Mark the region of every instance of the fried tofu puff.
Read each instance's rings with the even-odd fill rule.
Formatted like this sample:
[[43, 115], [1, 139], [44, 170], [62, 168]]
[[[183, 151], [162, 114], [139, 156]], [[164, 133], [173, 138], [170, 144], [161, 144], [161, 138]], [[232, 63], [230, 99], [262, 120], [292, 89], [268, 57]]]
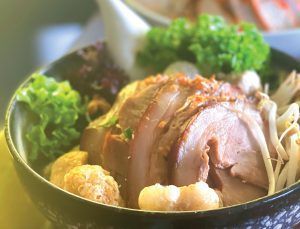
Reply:
[[123, 206], [123, 201], [120, 195], [118, 185], [112, 176], [108, 175], [110, 174], [100, 166], [96, 165], [81, 165], [83, 166], [78, 166], [72, 169], [65, 175], [64, 180], [64, 189], [70, 192], [87, 199], [101, 203], [113, 205], [118, 206]]
[[217, 193], [212, 189], [204, 182], [201, 181], [194, 184], [188, 185], [190, 186], [177, 187], [173, 185], [168, 186], [164, 186], [157, 184], [144, 188], [140, 193], [138, 202], [140, 209], [144, 210], [161, 211], [188, 211], [205, 210], [216, 209], [222, 206], [222, 203]]
[[64, 186], [64, 176], [72, 169], [77, 166], [84, 165], [88, 163], [88, 154], [87, 152], [76, 150], [78, 151], [73, 151], [65, 154], [60, 157], [55, 161], [51, 167], [50, 180], [50, 182], [61, 188], [65, 187]]

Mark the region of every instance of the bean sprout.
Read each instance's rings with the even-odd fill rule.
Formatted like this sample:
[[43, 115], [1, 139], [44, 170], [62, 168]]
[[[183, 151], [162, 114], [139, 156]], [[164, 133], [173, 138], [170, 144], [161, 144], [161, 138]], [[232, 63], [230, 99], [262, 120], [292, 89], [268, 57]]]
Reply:
[[269, 125], [269, 132], [271, 141], [278, 154], [278, 158], [281, 162], [283, 160], [281, 159], [288, 160], [288, 159], [289, 156], [283, 147], [278, 137], [277, 127], [276, 122], [276, 118], [277, 106], [275, 102], [269, 100], [269, 101], [270, 102], [266, 103], [265, 108], [266, 109], [268, 113]]
[[276, 92], [272, 95], [271, 99], [277, 103], [278, 107], [285, 106], [283, 105], [288, 105], [289, 103], [295, 96], [299, 91], [300, 89], [300, 74], [297, 74], [294, 70], [280, 86]]
[[281, 172], [279, 176], [278, 180], [276, 184], [276, 191], [279, 191], [284, 188], [287, 178], [287, 177], [289, 162], [287, 162]]
[[[297, 124], [299, 117], [299, 105], [295, 103], [294, 103], [289, 106], [288, 110], [279, 117], [276, 122], [279, 129], [284, 130], [280, 138], [280, 141], [283, 141], [282, 140], [289, 131], [292, 130], [295, 125], [296, 124]], [[292, 124], [289, 122], [293, 121]], [[286, 128], [287, 127], [289, 128]]]
[[[257, 98], [261, 100], [257, 107], [265, 112], [269, 126], [269, 134], [272, 145], [275, 147], [277, 154], [277, 158], [271, 158], [271, 160], [276, 160], [276, 163], [274, 171], [274, 175], [276, 187], [275, 190], [278, 191], [293, 184], [297, 181], [297, 177], [300, 172], [300, 167], [299, 126], [298, 122], [299, 118], [299, 107], [300, 101], [296, 101], [290, 105], [291, 100], [296, 97], [300, 90], [300, 75], [293, 71], [279, 88], [273, 96], [271, 96], [272, 100], [270, 100], [268, 96], [262, 93], [257, 94]], [[270, 170], [266, 166], [267, 171]], [[277, 115], [281, 115], [278, 118]]]
[[298, 142], [297, 144], [298, 136], [299, 135], [295, 134], [290, 137], [290, 146], [291, 144], [290, 151], [290, 157], [289, 164], [287, 172], [287, 184], [285, 185], [289, 186], [295, 183], [296, 182], [296, 178], [300, 157], [300, 148]]
[[283, 164], [282, 160], [277, 160], [274, 174], [275, 179], [275, 183], [279, 182], [278, 181], [279, 176], [281, 168], [281, 167]]

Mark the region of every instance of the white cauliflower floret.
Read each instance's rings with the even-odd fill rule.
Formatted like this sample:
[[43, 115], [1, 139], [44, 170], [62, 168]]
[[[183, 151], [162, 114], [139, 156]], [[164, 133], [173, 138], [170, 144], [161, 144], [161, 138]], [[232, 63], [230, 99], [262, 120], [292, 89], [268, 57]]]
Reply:
[[83, 151], [74, 151], [65, 154], [58, 158], [53, 164], [51, 168], [50, 181], [52, 183], [61, 188], [63, 188], [64, 184], [64, 177], [66, 173], [67, 173], [73, 168], [77, 166], [83, 165], [88, 163], [88, 153]]
[[212, 189], [204, 182], [201, 181], [194, 184], [188, 186], [178, 187], [172, 185], [168, 186], [164, 186], [157, 184], [144, 188], [140, 193], [138, 202], [140, 209], [144, 210], [163, 211], [188, 211], [203, 210], [216, 209], [222, 206], [222, 203], [217, 193]]
[[119, 192], [118, 184], [117, 183], [112, 176], [108, 175], [110, 174], [100, 166], [96, 165], [81, 165], [83, 166], [78, 166], [72, 169], [65, 175], [64, 180], [64, 189], [72, 193], [87, 199], [101, 203], [119, 206], [123, 205], [123, 202]]

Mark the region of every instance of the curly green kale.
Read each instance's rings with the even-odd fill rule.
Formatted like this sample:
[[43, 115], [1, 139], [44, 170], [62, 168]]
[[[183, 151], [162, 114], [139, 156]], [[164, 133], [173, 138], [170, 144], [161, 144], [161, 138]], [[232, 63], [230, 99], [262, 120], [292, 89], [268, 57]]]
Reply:
[[27, 87], [20, 89], [17, 93], [17, 101], [25, 103], [30, 112], [35, 116], [33, 124], [29, 128], [27, 132], [26, 137], [30, 144], [29, 160], [34, 161], [42, 153], [47, 159], [54, 159], [62, 154], [71, 147], [74, 141], [78, 140], [80, 133], [77, 129], [77, 124], [80, 117], [84, 115], [85, 111], [85, 105], [77, 91], [73, 90], [68, 81], [58, 82], [53, 79], [40, 74], [34, 74], [32, 77], [33, 81], [28, 84]]
[[254, 25], [246, 23], [241, 23], [237, 25], [227, 25], [221, 17], [206, 15], [201, 15], [195, 23], [191, 23], [185, 19], [180, 19], [174, 20], [168, 28], [154, 28], [149, 31], [147, 35], [144, 48], [138, 54], [137, 60], [140, 65], [156, 72], [161, 72], [169, 65], [174, 62], [183, 60], [195, 63], [201, 73], [205, 76], [209, 76], [215, 73], [240, 73], [246, 70], [260, 70], [263, 66], [269, 55], [270, 48]]

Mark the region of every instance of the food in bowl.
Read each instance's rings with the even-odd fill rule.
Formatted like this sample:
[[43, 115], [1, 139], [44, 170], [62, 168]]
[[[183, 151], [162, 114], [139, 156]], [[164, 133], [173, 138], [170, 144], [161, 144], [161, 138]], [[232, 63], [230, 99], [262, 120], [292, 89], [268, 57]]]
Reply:
[[[55, 137], [52, 143], [57, 149], [61, 143], [61, 150], [42, 154], [49, 158], [61, 155], [51, 167], [50, 181], [67, 191], [96, 202], [145, 210], [172, 211], [190, 211], [215, 209], [247, 202], [273, 193], [296, 182], [299, 178], [299, 107], [298, 103], [299, 89], [299, 74], [292, 72], [274, 93], [263, 93], [259, 75], [252, 70], [262, 70], [267, 63], [268, 46], [261, 40], [261, 36], [254, 30], [249, 34], [243, 30], [230, 30], [233, 37], [248, 41], [254, 38], [265, 53], [258, 58], [260, 64], [256, 66], [253, 55], [250, 62], [245, 58], [241, 58], [246, 52], [241, 48], [232, 53], [223, 47], [208, 55], [209, 63], [215, 61], [219, 63], [215, 69], [216, 77], [210, 76], [214, 68], [209, 67], [204, 72], [205, 78], [196, 73], [190, 74], [179, 71], [176, 64], [165, 62], [168, 74], [158, 74], [129, 84], [119, 92], [116, 100], [109, 110], [105, 98], [93, 97], [86, 101], [77, 96], [76, 91], [63, 82], [55, 82], [41, 75], [35, 76], [29, 84], [19, 92], [23, 97], [19, 101], [27, 104], [27, 108], [38, 115], [37, 120], [50, 116], [54, 117], [30, 127], [28, 134], [40, 125], [42, 140], [37, 143], [43, 146], [51, 136]], [[73, 118], [74, 128], [78, 132], [77, 122], [81, 117], [89, 116], [93, 106], [103, 108], [104, 113], [89, 123], [82, 131], [81, 137], [74, 144], [65, 140], [64, 118]], [[202, 41], [196, 42], [193, 37], [180, 36], [180, 29], [177, 35], [185, 41], [183, 48], [176, 50], [171, 46], [172, 54], [188, 48], [191, 40], [200, 46]], [[192, 57], [188, 64], [200, 72], [205, 61]], [[239, 58], [240, 66], [248, 66], [244, 68], [236, 68], [230, 56]], [[176, 31], [167, 31], [160, 31], [163, 37], [174, 36]], [[79, 148], [65, 154], [66, 143], [70, 149], [79, 143]], [[164, 57], [164, 46], [166, 41], [155, 55]], [[32, 104], [41, 104], [45, 109], [32, 109]], [[215, 41], [204, 46], [208, 50], [214, 47]], [[34, 85], [42, 79], [43, 84], [39, 84], [38, 91]], [[39, 146], [35, 152], [43, 152]], [[224, 41], [229, 34], [224, 33]], [[141, 53], [147, 49], [147, 43]], [[42, 99], [47, 103], [38, 103]], [[28, 142], [35, 139], [28, 137]], [[209, 25], [207, 31], [213, 28]], [[54, 107], [56, 112], [51, 113]], [[73, 97], [77, 98], [74, 103]]]
[[[171, 0], [154, 1], [148, 0], [127, 0], [128, 4], [130, 5], [142, 14], [148, 16], [152, 14], [146, 12], [149, 10], [156, 13], [163, 18], [172, 19], [180, 17], [187, 17], [193, 20], [200, 14], [209, 14], [223, 16], [227, 22], [234, 23], [245, 21], [251, 22], [261, 29], [267, 31], [275, 31], [289, 29], [299, 27], [300, 21], [300, 16], [299, 1], [295, 0], [282, 1], [280, 0], [224, 0], [179, 0], [175, 2]], [[150, 16], [150, 19], [155, 20], [155, 16]]]

